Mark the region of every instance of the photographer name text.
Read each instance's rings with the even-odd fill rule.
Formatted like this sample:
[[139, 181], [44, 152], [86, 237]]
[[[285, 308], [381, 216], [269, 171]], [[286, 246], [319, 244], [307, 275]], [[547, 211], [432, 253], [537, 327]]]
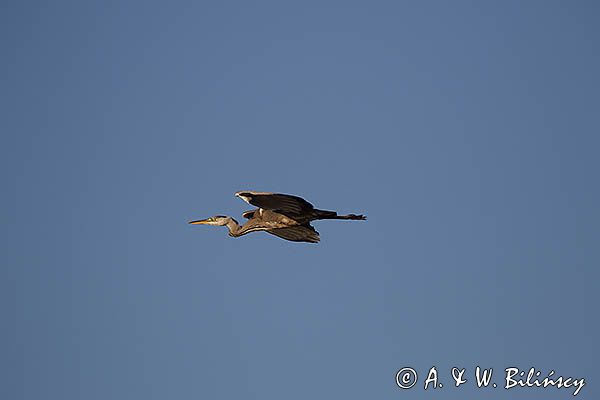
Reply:
[[[578, 395], [586, 383], [584, 378], [577, 378], [569, 376], [557, 375], [555, 371], [551, 370], [546, 374], [542, 374], [542, 371], [532, 367], [528, 370], [524, 370], [514, 367], [508, 367], [501, 371], [501, 381], [496, 382], [497, 374], [493, 368], [482, 368], [478, 366], [469, 372], [466, 368], [454, 367], [450, 369], [449, 374], [451, 385], [457, 387], [471, 382], [478, 388], [490, 387], [495, 388], [503, 388], [507, 390], [516, 389], [533, 388], [542, 389], [546, 388], [569, 389], [574, 397]], [[410, 389], [416, 386], [419, 380], [418, 372], [410, 367], [404, 367], [397, 371], [395, 377], [396, 385], [402, 389]], [[432, 389], [440, 389], [444, 387], [443, 378], [438, 372], [437, 368], [433, 366], [428, 370], [420, 386], [425, 390]]]

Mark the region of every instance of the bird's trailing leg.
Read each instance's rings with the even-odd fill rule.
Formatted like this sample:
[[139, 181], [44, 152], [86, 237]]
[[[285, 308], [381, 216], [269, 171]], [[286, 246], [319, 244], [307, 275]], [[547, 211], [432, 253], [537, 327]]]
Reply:
[[357, 215], [356, 214], [338, 215], [336, 211], [315, 210], [317, 214], [317, 219], [329, 219], [352, 220], [367, 220], [366, 216], [362, 215], [363, 214]]

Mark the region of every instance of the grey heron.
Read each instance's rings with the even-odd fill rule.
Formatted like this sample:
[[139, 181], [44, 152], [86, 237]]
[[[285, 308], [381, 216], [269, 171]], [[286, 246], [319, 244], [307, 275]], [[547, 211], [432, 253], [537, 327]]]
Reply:
[[263, 231], [290, 241], [316, 243], [320, 241], [319, 234], [310, 223], [311, 221], [332, 219], [345, 220], [366, 220], [366, 216], [353, 214], [339, 215], [334, 211], [328, 211], [317, 209], [307, 201], [300, 197], [286, 194], [249, 191], [240, 191], [234, 194], [252, 206], [259, 207], [253, 210], [247, 211], [241, 215], [249, 221], [241, 226], [235, 219], [229, 216], [218, 215], [205, 219], [192, 221], [188, 224], [199, 224], [217, 226], [226, 226], [229, 231], [229, 235], [233, 237], [239, 237], [255, 231]]

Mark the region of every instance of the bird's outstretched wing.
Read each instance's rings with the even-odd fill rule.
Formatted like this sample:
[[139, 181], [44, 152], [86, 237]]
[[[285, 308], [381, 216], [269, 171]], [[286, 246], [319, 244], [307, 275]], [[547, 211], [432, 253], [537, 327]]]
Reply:
[[284, 239], [291, 241], [300, 242], [304, 242], [317, 243], [321, 240], [318, 233], [311, 225], [299, 225], [296, 226], [266, 230], [266, 232]]
[[313, 205], [307, 201], [297, 196], [275, 193], [245, 191], [241, 191], [234, 194], [250, 204], [263, 209], [275, 211], [285, 214], [301, 214], [314, 209]]

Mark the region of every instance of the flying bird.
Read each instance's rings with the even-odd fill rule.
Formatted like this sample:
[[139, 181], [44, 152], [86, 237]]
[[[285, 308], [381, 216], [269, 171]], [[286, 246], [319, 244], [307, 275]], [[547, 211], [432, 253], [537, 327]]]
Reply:
[[337, 212], [315, 209], [312, 204], [300, 197], [286, 194], [248, 191], [241, 191], [234, 194], [251, 205], [259, 208], [245, 212], [241, 215], [249, 221], [240, 226], [234, 218], [220, 215], [201, 220], [192, 221], [188, 224], [199, 224], [217, 226], [226, 226], [229, 231], [229, 236], [238, 237], [257, 231], [263, 231], [289, 241], [316, 243], [320, 241], [319, 234], [310, 223], [310, 221], [331, 219], [348, 220], [366, 220], [366, 216], [351, 214], [338, 216]]

